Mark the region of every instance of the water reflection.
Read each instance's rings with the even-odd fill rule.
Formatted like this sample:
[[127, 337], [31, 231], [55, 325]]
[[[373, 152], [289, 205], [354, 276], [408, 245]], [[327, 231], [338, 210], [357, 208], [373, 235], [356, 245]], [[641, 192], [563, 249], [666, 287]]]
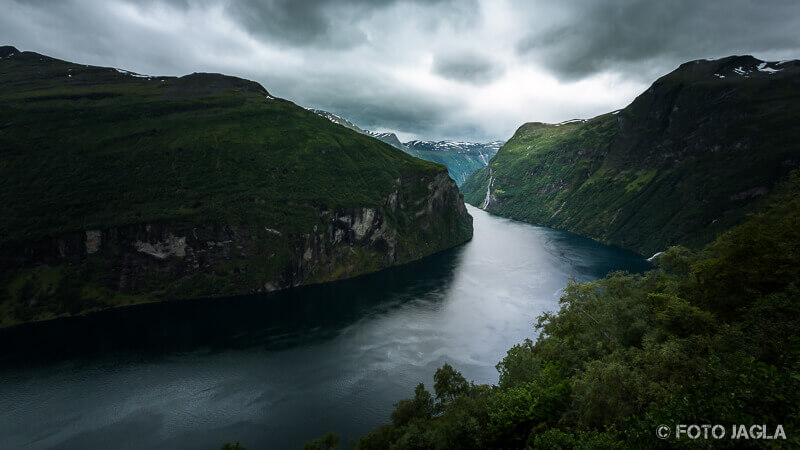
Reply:
[[148, 355], [196, 350], [202, 348], [218, 351], [230, 348], [258, 347], [267, 350], [281, 350], [330, 338], [355, 321], [396, 308], [407, 298], [438, 298], [431, 294], [448, 288], [465, 248], [459, 247], [407, 265], [335, 283], [308, 286], [275, 293], [238, 297], [139, 305], [134, 307], [93, 313], [83, 317], [66, 318], [0, 330], [0, 364], [11, 365], [23, 360], [30, 362], [52, 361], [116, 352], [138, 351]]

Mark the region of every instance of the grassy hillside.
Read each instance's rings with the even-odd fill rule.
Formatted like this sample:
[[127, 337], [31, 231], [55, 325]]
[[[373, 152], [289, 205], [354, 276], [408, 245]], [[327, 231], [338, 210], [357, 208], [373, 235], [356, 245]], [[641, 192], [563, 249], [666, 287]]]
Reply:
[[[414, 158], [377, 140], [339, 126], [288, 101], [273, 97], [258, 83], [218, 74], [194, 74], [178, 78], [141, 76], [116, 69], [74, 64], [4, 46], [0, 52], [0, 232], [3, 299], [32, 307], [31, 317], [46, 317], [62, 310], [31, 305], [59, 302], [56, 285], [80, 275], [78, 311], [139, 299], [180, 294], [188, 297], [252, 292], [277, 279], [289, 285], [351, 276], [420, 257], [467, 240], [471, 235], [471, 220], [457, 200], [457, 188], [439, 180], [447, 175], [445, 167]], [[203, 269], [203, 258], [197, 261], [204, 276], [184, 270], [181, 274], [155, 260], [152, 273], [139, 278], [153, 280], [150, 287], [119, 289], [127, 283], [119, 269], [121, 254], [131, 249], [105, 249], [97, 254], [72, 247], [90, 246], [90, 235], [74, 245], [75, 238], [90, 230], [101, 230], [102, 242], [129, 233], [131, 242], [153, 253], [170, 250], [166, 239], [180, 231], [190, 245], [205, 245], [203, 235], [247, 235], [247, 244], [216, 238], [227, 246], [218, 261]], [[337, 244], [361, 239], [358, 246], [336, 255]], [[327, 256], [325, 273], [312, 268], [319, 253]], [[369, 227], [381, 229], [389, 244], [376, 238]], [[180, 284], [199, 277], [204, 287], [186, 286]], [[314, 247], [310, 260], [302, 258], [310, 245]], [[164, 227], [157, 239], [152, 234], [156, 225]], [[57, 258], [72, 253], [68, 263]], [[353, 228], [361, 219], [371, 221]], [[384, 261], [389, 246], [391, 261]]]
[[[390, 423], [373, 431], [359, 440], [356, 449], [413, 448], [439, 449], [522, 448], [564, 449], [721, 448], [798, 448], [800, 442], [800, 292], [797, 283], [800, 278], [800, 170], [774, 191], [770, 208], [718, 237], [700, 252], [674, 246], [657, 259], [658, 268], [642, 275], [615, 273], [595, 282], [568, 285], [560, 301], [560, 311], [541, 315], [536, 326], [539, 338], [514, 346], [497, 366], [500, 378], [495, 386], [469, 384], [457, 370], [447, 364], [435, 373], [433, 394], [420, 383], [412, 398], [398, 402]], [[676, 437], [677, 425], [723, 425], [724, 439]], [[732, 425], [746, 425], [747, 437], [732, 438]], [[661, 424], [669, 428], [663, 440], [655, 435]], [[759, 432], [776, 439], [756, 440]]]
[[[568, 230], [649, 255], [673, 245], [701, 246], [721, 232], [742, 221], [800, 161], [800, 62], [765, 63], [750, 57], [730, 57], [719, 60], [690, 62], [661, 78], [625, 109], [588, 120], [558, 124], [528, 123], [519, 128], [485, 169], [477, 170], [461, 188], [468, 202], [479, 207], [486, 202], [486, 209], [493, 213], [546, 226]], [[491, 183], [491, 191], [487, 202], [487, 186]]]
[[[261, 221], [282, 232], [307, 231], [316, 223], [315, 205], [342, 206], [377, 206], [399, 177], [424, 175], [442, 170], [440, 166], [417, 160], [373, 139], [343, 129], [285, 100], [273, 98], [257, 83], [216, 74], [195, 74], [179, 78], [141, 78], [109, 68], [89, 67], [59, 61], [27, 52], [1, 60], [0, 108], [3, 194], [0, 245], [101, 226], [168, 220], [214, 220]], [[269, 208], [253, 208], [255, 198], [269, 199]]]

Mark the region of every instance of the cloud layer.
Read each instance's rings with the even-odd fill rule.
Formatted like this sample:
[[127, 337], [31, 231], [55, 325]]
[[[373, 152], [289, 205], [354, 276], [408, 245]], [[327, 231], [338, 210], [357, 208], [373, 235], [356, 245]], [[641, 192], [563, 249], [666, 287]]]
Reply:
[[795, 0], [754, 1], [750, 0], [668, 0], [566, 0], [558, 2], [498, 0], [440, 1], [358, 0], [61, 0], [6, 0], [0, 20], [0, 43], [81, 63], [114, 66], [148, 74], [181, 75], [197, 71], [220, 72], [260, 81], [271, 93], [305, 106], [325, 109], [345, 117], [366, 129], [397, 131], [402, 138], [491, 140], [508, 138], [525, 121], [557, 121], [594, 115], [623, 107], [657, 77], [689, 59], [722, 57], [732, 54], [752, 54], [762, 59], [800, 58], [800, 3]]

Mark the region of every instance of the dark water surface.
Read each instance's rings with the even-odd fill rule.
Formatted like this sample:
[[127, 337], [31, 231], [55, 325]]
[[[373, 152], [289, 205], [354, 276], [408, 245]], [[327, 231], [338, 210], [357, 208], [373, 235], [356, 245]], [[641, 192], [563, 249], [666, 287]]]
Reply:
[[470, 207], [475, 223], [475, 239], [463, 246], [409, 265], [329, 285], [308, 287], [270, 295], [146, 305], [0, 331], [0, 448], [133, 449], [153, 448], [218, 449], [224, 441], [240, 441], [250, 449], [300, 448], [305, 441], [331, 430], [341, 434], [344, 442], [388, 421], [393, 402], [412, 395], [414, 386], [421, 381], [431, 388], [433, 372], [446, 361], [477, 383], [497, 383], [495, 365], [512, 345], [534, 335], [533, 323], [540, 312], [556, 310], [560, 291], [571, 276], [580, 281], [601, 277], [611, 270], [645, 271], [649, 266], [641, 256], [573, 235], [496, 217]]

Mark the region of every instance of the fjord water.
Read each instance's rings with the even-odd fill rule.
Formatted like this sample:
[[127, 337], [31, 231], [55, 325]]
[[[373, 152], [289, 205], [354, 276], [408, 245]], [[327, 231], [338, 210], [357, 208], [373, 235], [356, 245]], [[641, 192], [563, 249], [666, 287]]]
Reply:
[[152, 304], [0, 330], [0, 448], [132, 449], [153, 448], [218, 448], [226, 441], [239, 441], [249, 448], [300, 448], [305, 441], [331, 430], [341, 434], [344, 442], [388, 421], [393, 402], [412, 395], [414, 386], [421, 381], [431, 388], [433, 372], [446, 361], [476, 383], [497, 383], [495, 366], [511, 345], [535, 336], [533, 325], [541, 312], [557, 310], [559, 294], [570, 278], [580, 281], [596, 279], [613, 270], [643, 271], [651, 267], [641, 256], [567, 233], [495, 217], [470, 206], [476, 231], [472, 242], [418, 262], [347, 281], [259, 296]]

